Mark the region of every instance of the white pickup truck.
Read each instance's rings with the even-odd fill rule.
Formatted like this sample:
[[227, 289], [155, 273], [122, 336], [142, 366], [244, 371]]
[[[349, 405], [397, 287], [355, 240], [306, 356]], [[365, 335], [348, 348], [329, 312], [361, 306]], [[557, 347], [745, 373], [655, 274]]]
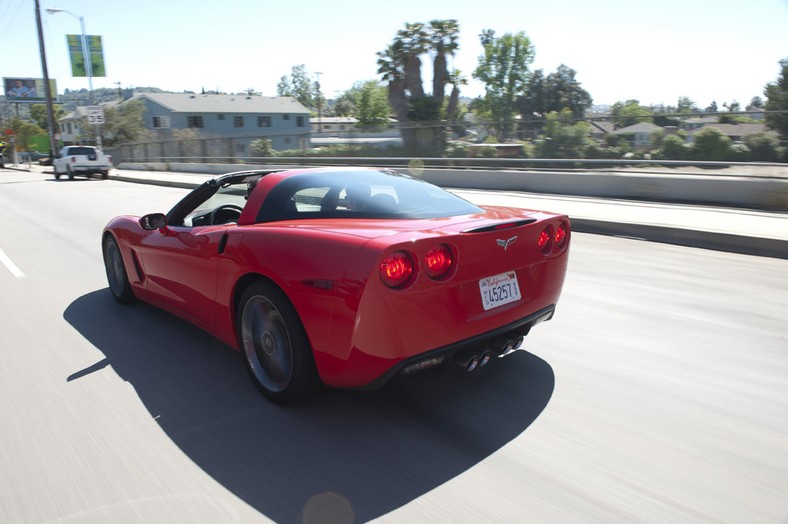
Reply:
[[70, 181], [77, 174], [88, 176], [95, 173], [99, 173], [106, 179], [112, 166], [112, 161], [111, 156], [103, 153], [95, 147], [91, 146], [74, 145], [74, 146], [64, 146], [53, 161], [54, 178], [59, 179], [61, 175], [67, 175]]

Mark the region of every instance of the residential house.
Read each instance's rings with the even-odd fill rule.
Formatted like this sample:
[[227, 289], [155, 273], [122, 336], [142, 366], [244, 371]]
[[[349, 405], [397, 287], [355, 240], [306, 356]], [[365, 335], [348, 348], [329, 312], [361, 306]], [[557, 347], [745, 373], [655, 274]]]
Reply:
[[380, 147], [401, 144], [400, 132], [396, 127], [397, 120], [390, 118], [388, 126], [384, 129], [366, 129], [358, 124], [358, 120], [354, 117], [320, 117], [310, 119], [312, 132], [311, 143], [313, 147], [343, 145], [360, 145]]
[[612, 134], [619, 135], [623, 135], [634, 149], [647, 149], [652, 147], [652, 136], [655, 131], [663, 130], [663, 128], [652, 123], [646, 122], [641, 122], [636, 124], [615, 130]]
[[[96, 144], [96, 129], [92, 126], [83, 126], [87, 113], [87, 107], [83, 106], [78, 106], [71, 112], [58, 119], [59, 135], [59, 139], [63, 145], [86, 144]], [[116, 106], [118, 102], [100, 104], [105, 107], [112, 106]]]
[[[144, 126], [162, 140], [175, 138], [174, 130], [193, 129], [203, 138], [233, 138], [234, 154], [240, 156], [250, 155], [249, 142], [262, 138], [270, 139], [273, 149], [306, 149], [310, 147], [310, 111], [292, 97], [266, 97], [254, 95], [197, 94], [179, 93], [137, 93], [129, 96], [117, 106], [136, 101], [143, 103], [145, 108], [143, 118]], [[80, 127], [86, 112], [86, 107], [78, 107], [75, 111], [60, 119], [61, 139], [65, 144], [75, 143], [80, 136], [91, 135]]]
[[[770, 130], [763, 123], [750, 123], [730, 124], [713, 123], [707, 124], [702, 128], [712, 127], [720, 130], [723, 134], [727, 136], [734, 142], [742, 142], [748, 137], [755, 134], [764, 133], [778, 137], [780, 136], [776, 131]], [[688, 133], [687, 140], [690, 143], [694, 141], [694, 135], [698, 133], [701, 129], [694, 129]]]
[[161, 93], [137, 93], [124, 102], [139, 101], [145, 105], [144, 126], [162, 138], [172, 138], [174, 129], [192, 129], [198, 131], [200, 136], [235, 138], [235, 153], [241, 156], [249, 155], [249, 143], [260, 138], [270, 139], [274, 149], [306, 149], [310, 147], [310, 111], [293, 97], [270, 97], [242, 94], [237, 95], [215, 94]]

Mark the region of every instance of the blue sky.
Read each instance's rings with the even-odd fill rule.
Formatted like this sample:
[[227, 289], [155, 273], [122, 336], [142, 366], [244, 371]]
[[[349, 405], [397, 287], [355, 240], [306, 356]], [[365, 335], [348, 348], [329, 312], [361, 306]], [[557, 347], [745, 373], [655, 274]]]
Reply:
[[[277, 81], [295, 65], [304, 64], [310, 73], [320, 72], [323, 91], [330, 99], [361, 80], [376, 79], [376, 52], [383, 50], [406, 22], [428, 22], [433, 19], [456, 18], [460, 25], [460, 48], [453, 62], [471, 81], [462, 94], [473, 97], [483, 93], [483, 86], [470, 77], [482, 52], [478, 37], [483, 29], [494, 29], [498, 35], [525, 31], [537, 50], [532, 68], [552, 72], [562, 63], [577, 71], [577, 78], [598, 104], [611, 104], [620, 100], [637, 99], [646, 104], [675, 104], [679, 96], [688, 96], [701, 106], [737, 100], [745, 106], [753, 96], [763, 96], [763, 85], [778, 78], [780, 58], [788, 57], [788, 0], [517, 0], [434, 2], [404, 0], [380, 1], [364, 0], [310, 1], [228, 0], [221, 2], [134, 0], [126, 3], [91, 0], [40, 0], [50, 77], [57, 80], [58, 90], [87, 88], [87, 78], [71, 78], [64, 34], [81, 32], [78, 19], [65, 13], [47, 14], [45, 8], [60, 8], [84, 17], [87, 33], [103, 36], [107, 77], [94, 79], [93, 87], [156, 87], [177, 92], [219, 89], [224, 92], [241, 92], [249, 88], [275, 97]], [[42, 77], [33, 0], [0, 0], [0, 77]], [[424, 68], [424, 79], [431, 80], [431, 72]]]

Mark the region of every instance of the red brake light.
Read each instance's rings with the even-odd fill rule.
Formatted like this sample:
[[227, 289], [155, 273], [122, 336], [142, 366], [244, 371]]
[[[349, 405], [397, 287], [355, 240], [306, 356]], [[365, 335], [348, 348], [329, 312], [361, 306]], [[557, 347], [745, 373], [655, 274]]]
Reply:
[[438, 279], [447, 275], [451, 269], [454, 263], [452, 250], [447, 244], [441, 244], [434, 247], [428, 252], [424, 258], [424, 269], [428, 276], [434, 279]]
[[568, 225], [566, 222], [562, 222], [556, 230], [554, 239], [556, 245], [559, 249], [563, 249], [566, 245], [567, 240], [568, 236]]
[[386, 256], [380, 264], [380, 275], [384, 284], [392, 288], [398, 288], [403, 286], [409, 282], [414, 271], [414, 263], [412, 257], [407, 253], [401, 251], [397, 251]]
[[537, 242], [538, 246], [544, 255], [549, 254], [552, 249], [553, 243], [553, 230], [554, 228], [549, 224], [541, 233], [538, 238]]

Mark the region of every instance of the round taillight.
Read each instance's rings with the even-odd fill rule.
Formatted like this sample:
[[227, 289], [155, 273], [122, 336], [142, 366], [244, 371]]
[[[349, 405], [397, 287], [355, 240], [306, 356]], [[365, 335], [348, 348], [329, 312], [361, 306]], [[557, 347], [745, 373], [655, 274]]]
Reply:
[[537, 242], [538, 246], [544, 255], [549, 254], [552, 249], [553, 243], [553, 234], [554, 228], [549, 224], [541, 233], [538, 238]]
[[568, 240], [569, 226], [567, 222], [562, 222], [556, 230], [554, 238], [556, 246], [560, 249], [565, 248]]
[[407, 252], [397, 251], [386, 256], [380, 264], [380, 275], [384, 284], [392, 288], [398, 288], [407, 284], [410, 280], [414, 272], [414, 263], [412, 258]]
[[447, 244], [441, 244], [432, 248], [424, 257], [424, 270], [429, 277], [435, 279], [439, 279], [448, 275], [454, 264], [452, 249]]

